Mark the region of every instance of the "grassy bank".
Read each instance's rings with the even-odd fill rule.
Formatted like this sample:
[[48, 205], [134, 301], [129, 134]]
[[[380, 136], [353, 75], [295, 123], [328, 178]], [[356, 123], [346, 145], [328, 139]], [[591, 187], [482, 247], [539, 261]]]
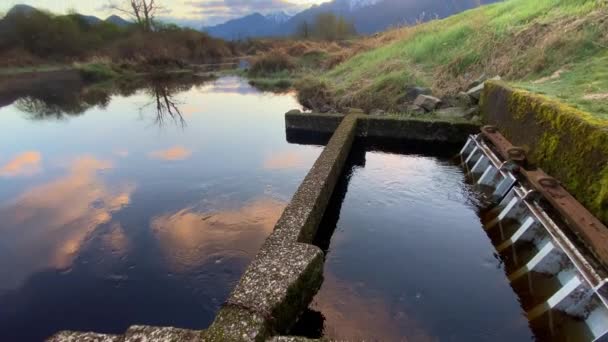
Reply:
[[405, 85], [412, 84], [430, 86], [437, 95], [453, 94], [465, 89], [468, 84], [482, 74], [499, 75], [511, 83], [565, 102], [601, 118], [608, 119], [608, 15], [608, 9], [603, 2], [592, 0], [510, 0], [468, 11], [452, 17], [411, 27], [392, 30], [374, 38], [369, 51], [360, 53], [327, 71], [316, 73], [316, 80], [326, 84], [335, 104], [340, 107], [355, 107], [370, 110], [378, 108], [396, 112], [403, 99]]

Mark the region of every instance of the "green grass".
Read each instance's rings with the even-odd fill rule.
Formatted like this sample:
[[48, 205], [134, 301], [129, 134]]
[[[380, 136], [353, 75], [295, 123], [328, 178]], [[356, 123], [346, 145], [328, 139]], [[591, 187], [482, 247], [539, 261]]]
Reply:
[[[456, 92], [463, 89], [470, 81], [482, 73], [492, 76], [499, 74], [508, 81], [562, 100], [600, 117], [608, 117], [608, 101], [584, 100], [583, 96], [592, 93], [608, 93], [606, 73], [606, 57], [608, 41], [608, 24], [600, 19], [608, 14], [608, 9], [602, 2], [593, 0], [510, 0], [467, 11], [449, 18], [389, 32], [384, 35], [393, 38], [392, 42], [355, 56], [326, 73], [319, 76], [327, 82], [339, 102], [366, 109], [381, 108], [394, 111], [406, 84], [430, 85], [438, 95]], [[543, 84], [535, 84], [531, 82], [564, 68], [568, 70], [561, 78]], [[377, 107], [384, 102], [384, 107]]]
[[[608, 49], [606, 52], [589, 58], [583, 63], [573, 65], [570, 69], [566, 68], [561, 74], [559, 78], [551, 79], [541, 83], [534, 83], [534, 81], [516, 82], [515, 85], [534, 92], [544, 94], [550, 97], [572, 105], [577, 108], [593, 114], [600, 118], [608, 120]], [[592, 97], [595, 95], [601, 99], [593, 100], [585, 97]], [[605, 99], [600, 95], [606, 95]]]
[[80, 72], [83, 78], [88, 81], [94, 82], [98, 82], [113, 79], [120, 75], [114, 70], [110, 64], [100, 63], [88, 63], [90, 64], [77, 65], [77, 68]]
[[8, 76], [9, 75], [15, 75], [27, 73], [40, 72], [47, 72], [67, 70], [73, 69], [73, 67], [69, 65], [36, 65], [38, 66], [20, 67], [16, 67], [0, 68], [0, 75]]

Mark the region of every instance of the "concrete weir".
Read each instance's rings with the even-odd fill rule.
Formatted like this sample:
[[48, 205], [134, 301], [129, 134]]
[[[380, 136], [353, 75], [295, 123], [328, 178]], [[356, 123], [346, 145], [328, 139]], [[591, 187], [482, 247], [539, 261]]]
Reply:
[[474, 124], [386, 118], [374, 118], [360, 114], [310, 114], [293, 111], [286, 114], [286, 130], [331, 134], [331, 138], [278, 221], [273, 232], [265, 242], [209, 328], [203, 331], [196, 331], [173, 328], [133, 326], [123, 335], [110, 335], [64, 331], [53, 336], [48, 340], [52, 342], [75, 341], [123, 342], [138, 341], [306, 341], [304, 338], [280, 336], [287, 333], [318, 291], [323, 280], [324, 252], [312, 243], [356, 137], [364, 137], [431, 141], [454, 144], [464, 142], [469, 135], [479, 130]]
[[[538, 303], [526, 310], [531, 323], [539, 322], [556, 311], [563, 312], [583, 322], [591, 334], [590, 341], [607, 339], [608, 333], [608, 270], [608, 254], [605, 247], [606, 229], [553, 179], [538, 169], [529, 168], [525, 149], [511, 145], [496, 127], [484, 127], [479, 135], [479, 126], [465, 122], [447, 122], [405, 118], [368, 116], [361, 114], [315, 114], [292, 111], [285, 116], [288, 141], [292, 132], [303, 133], [305, 140], [315, 140], [314, 135], [331, 136], [330, 140], [320, 139], [326, 146], [279, 219], [274, 229], [255, 257], [208, 329], [203, 331], [141, 326], [133, 326], [123, 335], [107, 335], [91, 333], [61, 332], [50, 338], [52, 342], [75, 341], [102, 341], [115, 342], [140, 341], [309, 341], [303, 338], [285, 336], [308, 306], [323, 282], [324, 252], [312, 244], [331, 197], [339, 180], [356, 137], [405, 141], [432, 142], [436, 144], [464, 144], [461, 153], [463, 164], [476, 183], [489, 190], [495, 207], [491, 221], [486, 222], [487, 233], [492, 236], [500, 233], [501, 238], [496, 247], [498, 253], [507, 253], [525, 242], [533, 250], [532, 257], [508, 275], [515, 290], [520, 279], [526, 279], [538, 273], [555, 278], [561, 290], [539, 297]], [[573, 210], [578, 214], [555, 218], [544, 210], [547, 204], [562, 215]], [[584, 248], [579, 248], [577, 240], [584, 241]], [[574, 233], [577, 238], [571, 239], [570, 233]]]
[[[61, 332], [48, 339], [53, 342], [72, 341], [169, 341], [263, 341], [286, 332], [296, 321], [301, 312], [306, 308], [318, 290], [322, 282], [324, 255], [321, 249], [311, 244], [332, 194], [335, 186], [338, 181], [356, 135], [359, 115], [342, 116], [332, 137], [284, 211], [273, 232], [267, 239], [209, 328], [205, 331], [195, 331], [171, 328], [133, 326], [122, 336], [89, 333], [69, 332]], [[296, 338], [281, 337], [281, 341], [300, 340]]]

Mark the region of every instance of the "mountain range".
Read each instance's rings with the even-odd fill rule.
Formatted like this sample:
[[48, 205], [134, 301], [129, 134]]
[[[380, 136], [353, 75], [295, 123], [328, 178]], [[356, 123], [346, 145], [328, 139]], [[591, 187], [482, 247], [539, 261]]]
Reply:
[[[332, 0], [318, 5], [314, 5], [294, 15], [290, 15], [284, 12], [277, 12], [265, 15], [258, 13], [254, 13], [213, 26], [200, 28], [214, 37], [230, 40], [236, 40], [248, 38], [288, 36], [294, 34], [297, 26], [304, 22], [313, 23], [316, 17], [322, 13], [332, 13], [353, 22], [358, 33], [366, 35], [382, 31], [392, 27], [412, 24], [449, 16], [482, 5], [497, 2], [503, 0]], [[133, 23], [113, 14], [104, 20], [99, 17], [76, 14], [91, 25], [107, 22], [124, 27]], [[27, 14], [38, 9], [27, 5], [17, 5], [8, 11], [4, 19], [0, 19], [0, 33], [3, 26], [7, 26], [6, 19], [18, 14]]]
[[259, 13], [254, 13], [246, 16], [228, 21], [222, 24], [210, 27], [204, 27], [203, 30], [216, 37], [231, 40], [256, 37], [275, 36], [286, 36], [294, 33], [297, 26], [304, 22], [312, 23], [320, 13], [332, 13], [353, 22], [359, 34], [373, 34], [391, 27], [411, 24], [449, 16], [482, 5], [497, 2], [502, 0], [333, 0], [328, 2], [313, 6], [282, 21], [273, 20], [273, 16], [265, 16]]
[[[124, 19], [119, 16], [115, 15], [110, 16], [104, 20], [99, 18], [95, 16], [84, 15], [80, 14], [75, 14], [89, 24], [94, 25], [99, 24], [103, 22], [111, 23], [121, 27], [125, 27], [133, 23]], [[17, 15], [28, 15], [39, 10], [34, 7], [24, 4], [20, 4], [12, 7], [6, 14], [4, 18], [0, 18], [0, 21], [4, 21], [13, 17]]]

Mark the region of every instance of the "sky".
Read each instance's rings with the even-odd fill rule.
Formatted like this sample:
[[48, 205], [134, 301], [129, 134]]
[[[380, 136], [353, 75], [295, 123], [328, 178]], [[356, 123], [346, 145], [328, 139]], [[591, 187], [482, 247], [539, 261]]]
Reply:
[[[217, 24], [233, 18], [240, 17], [255, 12], [259, 12], [264, 14], [283, 10], [289, 13], [293, 13], [315, 4], [318, 4], [329, 0], [156, 0], [166, 8], [161, 17], [168, 21], [195, 26]], [[44, 9], [61, 14], [73, 10], [86, 15], [93, 15], [104, 18], [114, 13], [108, 10], [111, 1], [118, 3], [125, 2], [129, 0], [0, 0], [0, 12], [5, 12], [16, 4], [26, 4], [37, 8]]]

